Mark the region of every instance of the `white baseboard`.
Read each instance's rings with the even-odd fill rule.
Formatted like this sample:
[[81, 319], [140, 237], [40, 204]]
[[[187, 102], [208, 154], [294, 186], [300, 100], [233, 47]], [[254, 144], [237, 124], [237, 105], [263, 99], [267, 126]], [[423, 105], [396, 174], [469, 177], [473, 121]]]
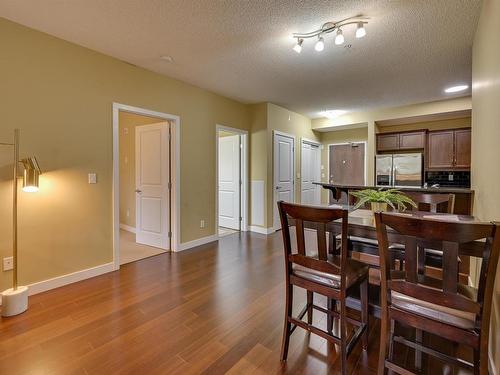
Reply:
[[[28, 285], [28, 291], [29, 295], [33, 295], [57, 288], [77, 282], [97, 276], [110, 272], [114, 271], [114, 263], [110, 262], [105, 264], [64, 275], [45, 280]], [[1, 303], [1, 295], [0, 297], [0, 305]]]
[[173, 251], [181, 251], [213, 242], [218, 241], [218, 235], [212, 235], [210, 236], [209, 236], [190, 241], [186, 242], [180, 244], [178, 249]]
[[273, 228], [268, 228], [257, 226], [250, 226], [249, 229], [252, 232], [267, 235], [271, 234], [275, 232], [275, 229]]
[[120, 229], [122, 229], [129, 232], [134, 233], [136, 233], [136, 228], [122, 223], [119, 224]]

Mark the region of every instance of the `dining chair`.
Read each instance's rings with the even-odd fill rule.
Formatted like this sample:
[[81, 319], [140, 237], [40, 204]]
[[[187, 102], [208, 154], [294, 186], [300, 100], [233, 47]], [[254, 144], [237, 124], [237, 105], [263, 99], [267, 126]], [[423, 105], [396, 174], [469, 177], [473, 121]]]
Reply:
[[[417, 210], [434, 213], [446, 213], [451, 214], [454, 212], [455, 196], [454, 194], [435, 194], [416, 192], [412, 192], [411, 197], [417, 205]], [[429, 264], [437, 265], [442, 267], [442, 250], [438, 249], [424, 248], [422, 247], [418, 249], [419, 253], [418, 260], [418, 268], [420, 273], [425, 273], [425, 266]], [[400, 270], [403, 268], [404, 250], [404, 244], [392, 244], [390, 248], [392, 251], [392, 259], [395, 263], [397, 259]]]
[[[394, 362], [394, 341], [415, 349], [416, 369], [420, 366], [416, 358], [423, 352], [457, 366], [473, 369], [474, 374], [488, 374], [488, 345], [491, 311], [495, 277], [500, 250], [500, 223], [469, 223], [410, 217], [403, 214], [377, 212], [375, 216], [380, 253], [381, 273], [381, 329], [378, 373], [383, 374], [386, 368], [401, 374], [414, 374], [411, 371]], [[423, 345], [420, 339], [414, 341], [396, 335], [394, 330], [395, 322], [400, 322], [417, 330], [431, 333], [456, 343], [472, 347], [473, 351], [473, 364]], [[443, 253], [443, 280], [433, 279], [418, 272], [417, 257], [417, 247], [422, 246], [429, 246], [440, 242]], [[478, 289], [459, 283], [457, 278], [458, 266], [458, 257], [461, 254], [482, 259], [480, 272]], [[393, 269], [390, 255], [387, 226], [404, 238], [405, 252], [405, 271]]]
[[[347, 238], [348, 222], [348, 210], [336, 208], [322, 208], [299, 205], [280, 201], [278, 205], [281, 221], [284, 246], [286, 291], [285, 315], [281, 354], [281, 360], [286, 362], [290, 337], [296, 328], [300, 327], [325, 339], [330, 342], [340, 346], [341, 358], [340, 368], [343, 375], [347, 374], [347, 357], [361, 336], [363, 349], [367, 349], [369, 328], [368, 317], [368, 266], [363, 263], [348, 258]], [[342, 238], [339, 255], [328, 254], [326, 225], [336, 220], [341, 220]], [[348, 317], [346, 311], [346, 298], [354, 288], [358, 288], [361, 299], [361, 310], [360, 319]], [[297, 317], [292, 316], [293, 292], [294, 286], [307, 290], [307, 303]], [[327, 330], [323, 329], [313, 325], [313, 310], [317, 310], [327, 315]], [[339, 312], [335, 303], [324, 308], [314, 304], [314, 293], [326, 296], [329, 301], [336, 301], [340, 306]], [[304, 228], [305, 223], [315, 225], [315, 246], [307, 244]], [[333, 329], [333, 318], [340, 319], [340, 334], [334, 334]], [[292, 251], [292, 241], [291, 230], [295, 226], [296, 250]], [[357, 328], [349, 341], [347, 323]], [[302, 320], [307, 312], [307, 322]], [[312, 235], [314, 232], [308, 231], [307, 236]]]

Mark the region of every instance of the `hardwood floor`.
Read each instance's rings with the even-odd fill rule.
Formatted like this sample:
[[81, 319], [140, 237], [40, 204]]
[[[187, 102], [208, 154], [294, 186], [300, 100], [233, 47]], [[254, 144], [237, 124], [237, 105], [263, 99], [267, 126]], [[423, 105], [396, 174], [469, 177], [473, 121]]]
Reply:
[[[175, 254], [163, 254], [125, 265], [119, 271], [30, 297], [30, 309], [22, 315], [2, 320], [0, 328], [0, 374], [200, 374], [276, 374], [280, 373], [301, 374], [317, 374], [338, 373], [339, 369], [335, 347], [327, 344], [325, 340], [299, 329], [292, 335], [287, 365], [282, 366], [279, 359], [284, 309], [284, 275], [280, 232], [267, 236], [244, 233], [223, 237], [219, 242]], [[359, 344], [349, 358], [349, 370], [356, 374], [375, 374], [378, 352], [378, 323], [373, 321], [368, 353], [362, 353]], [[306, 294], [298, 291], [295, 300], [302, 306]], [[315, 316], [317, 324], [326, 324], [323, 314], [317, 312]]]

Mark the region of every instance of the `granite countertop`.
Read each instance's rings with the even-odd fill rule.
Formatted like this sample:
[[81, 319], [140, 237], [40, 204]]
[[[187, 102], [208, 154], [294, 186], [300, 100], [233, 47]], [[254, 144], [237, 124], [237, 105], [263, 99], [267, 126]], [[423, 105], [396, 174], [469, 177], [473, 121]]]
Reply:
[[[434, 188], [430, 187], [426, 188], [422, 187], [409, 187], [394, 187], [402, 191], [426, 192], [433, 193], [458, 193], [471, 194], [475, 192], [469, 188], [447, 187], [442, 187]], [[323, 186], [325, 188], [337, 188], [347, 190], [351, 189], [355, 190], [362, 189], [370, 189], [389, 188], [393, 188], [391, 187], [382, 187], [378, 186], [362, 185], [352, 185], [334, 184], [318, 182], [314, 182], [314, 184]]]

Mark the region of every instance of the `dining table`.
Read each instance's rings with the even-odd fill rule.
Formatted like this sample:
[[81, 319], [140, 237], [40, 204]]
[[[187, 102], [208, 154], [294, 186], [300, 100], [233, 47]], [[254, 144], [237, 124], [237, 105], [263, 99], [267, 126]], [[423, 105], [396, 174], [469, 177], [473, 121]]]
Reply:
[[[359, 253], [364, 253], [376, 258], [379, 254], [377, 240], [377, 233], [374, 215], [373, 211], [366, 209], [356, 208], [352, 205], [345, 205], [335, 204], [333, 205], [324, 205], [324, 207], [331, 208], [339, 208], [348, 210], [348, 237], [350, 240], [349, 256], [353, 256], [354, 252]], [[395, 212], [396, 214], [423, 219], [457, 222], [462, 223], [469, 223], [480, 222], [475, 216], [437, 213], [409, 210], [402, 212]], [[443, 266], [455, 264], [460, 251], [460, 256], [467, 256], [482, 257], [482, 252], [485, 244], [478, 241], [461, 244], [459, 250], [443, 252]], [[370, 314], [380, 317], [380, 287], [377, 282], [370, 281]], [[329, 252], [336, 252], [336, 235], [340, 234], [342, 224], [341, 219], [326, 224], [326, 230], [329, 234]], [[390, 244], [405, 244], [406, 238], [391, 228], [387, 227], [388, 240]], [[347, 306], [356, 309], [360, 308], [359, 296], [353, 295], [347, 299]], [[457, 269], [442, 273], [443, 282], [446, 282], [445, 277], [457, 277], [459, 271]], [[438, 249], [438, 245], [429, 240], [427, 243], [425, 241], [420, 244], [426, 248], [431, 248]], [[356, 247], [356, 251], [353, 251], [352, 243], [363, 242], [369, 245]], [[315, 230], [317, 224], [304, 222], [304, 227]], [[373, 262], [369, 262], [369, 266], [373, 269], [379, 269], [378, 265]], [[455, 259], [455, 262], [446, 262], [447, 257], [449, 259]], [[417, 259], [412, 260], [417, 262]]]

